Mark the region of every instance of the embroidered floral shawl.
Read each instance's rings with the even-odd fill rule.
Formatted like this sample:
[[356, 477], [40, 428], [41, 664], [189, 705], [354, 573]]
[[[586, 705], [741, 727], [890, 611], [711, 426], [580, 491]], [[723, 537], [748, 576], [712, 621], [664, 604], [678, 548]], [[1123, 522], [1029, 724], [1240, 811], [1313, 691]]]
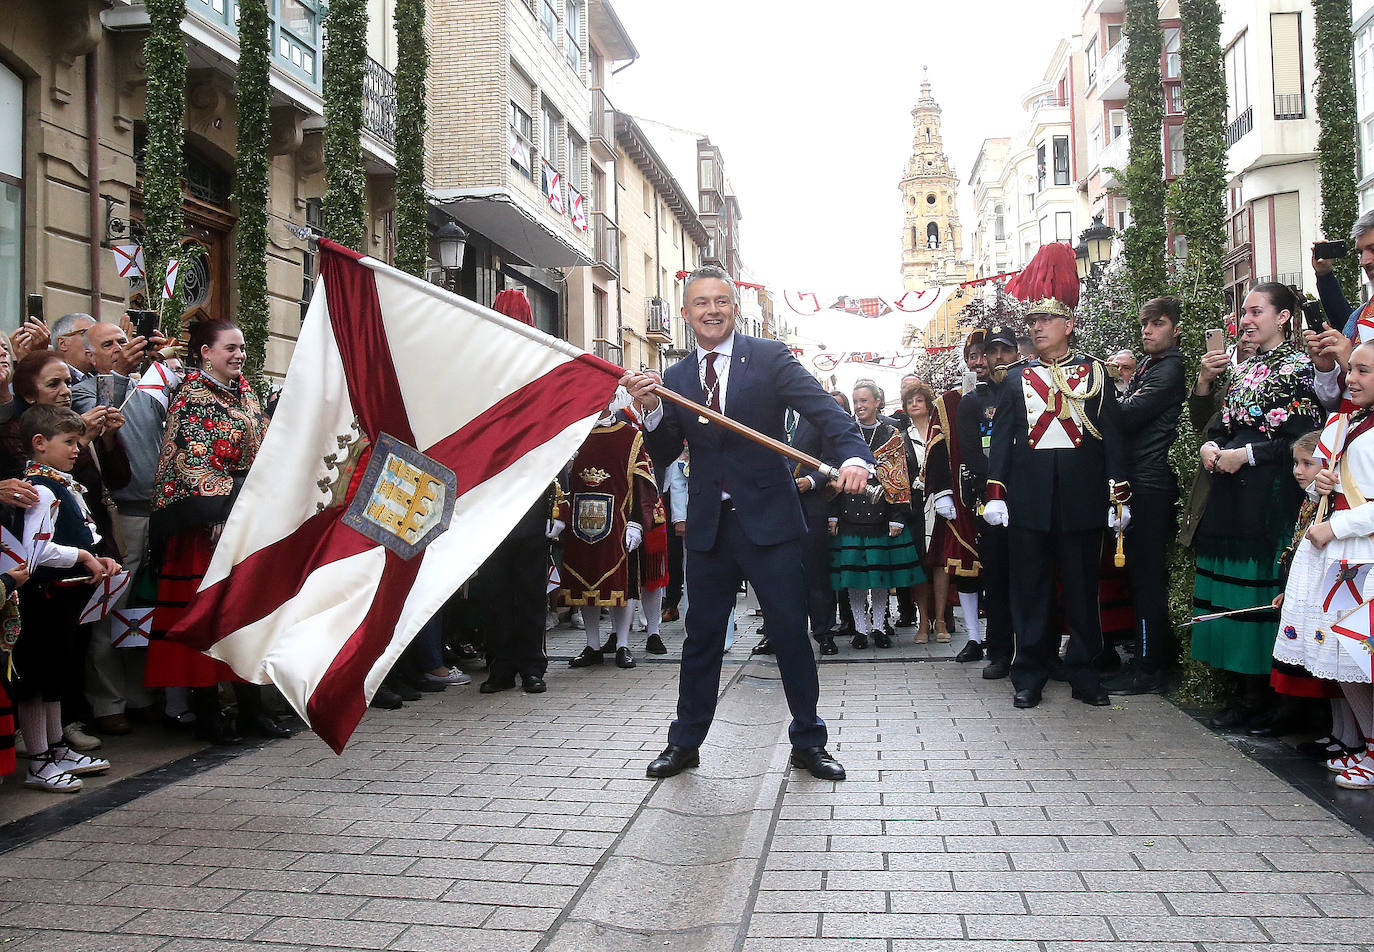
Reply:
[[171, 509], [193, 508], [196, 513], [184, 513], [192, 525], [224, 521], [238, 486], [257, 455], [268, 423], [247, 380], [241, 377], [235, 386], [225, 386], [206, 374], [192, 372], [180, 386], [169, 409], [164, 440], [154, 482], [152, 509], [155, 515]]
[[1268, 353], [1255, 355], [1236, 369], [1234, 381], [1228, 389], [1223, 403], [1221, 423], [1227, 432], [1233, 434], [1242, 429], [1257, 430], [1271, 438], [1284, 429], [1291, 417], [1302, 417], [1306, 422], [1304, 428], [1316, 425], [1323, 415], [1316, 402], [1313, 388], [1315, 376], [1309, 357], [1292, 341], [1284, 341]]

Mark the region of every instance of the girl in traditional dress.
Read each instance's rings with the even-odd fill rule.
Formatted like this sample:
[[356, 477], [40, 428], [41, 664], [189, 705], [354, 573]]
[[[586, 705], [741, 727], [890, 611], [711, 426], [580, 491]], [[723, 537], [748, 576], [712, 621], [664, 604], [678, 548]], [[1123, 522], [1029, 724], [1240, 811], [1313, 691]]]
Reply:
[[867, 646], [870, 631], [877, 648], [891, 648], [891, 641], [885, 630], [889, 588], [919, 584], [925, 578], [907, 520], [912, 518], [910, 482], [903, 443], [894, 426], [879, 419], [880, 400], [876, 386], [862, 382], [854, 390], [854, 408], [860, 431], [878, 461], [879, 476], [885, 489], [884, 498], [875, 505], [863, 494], [841, 494], [833, 501], [828, 526], [832, 539], [832, 587], [848, 589], [855, 630], [850, 646], [858, 650]]
[[[1328, 456], [1330, 468], [1316, 479], [1328, 499], [1294, 555], [1283, 602], [1279, 630], [1273, 646], [1273, 657], [1281, 662], [1300, 665], [1314, 676], [1338, 681], [1367, 743], [1364, 750], [1327, 761], [1340, 786], [1352, 789], [1374, 789], [1374, 697], [1368, 653], [1362, 651], [1357, 659], [1346, 651], [1350, 640], [1332, 630], [1348, 616], [1366, 613], [1362, 605], [1356, 612], [1340, 590], [1345, 571], [1374, 562], [1374, 504], [1368, 500], [1374, 493], [1374, 410], [1374, 344], [1361, 344], [1351, 354], [1346, 384], [1355, 411], [1333, 414], [1323, 434], [1320, 451]], [[1374, 572], [1366, 572], [1357, 595], [1361, 603], [1374, 599]], [[1333, 588], [1328, 572], [1335, 568], [1337, 581]]]
[[[200, 364], [177, 389], [168, 413], [163, 445], [154, 480], [150, 525], [150, 559], [160, 569], [152, 631], [163, 636], [181, 620], [209, 565], [216, 542], [265, 435], [267, 419], [242, 371], [246, 353], [242, 331], [228, 320], [204, 320], [191, 326], [189, 356]], [[267, 737], [289, 736], [290, 732], [262, 707], [260, 686], [241, 682], [225, 664], [175, 642], [156, 636], [149, 644], [145, 681], [148, 686], [191, 688], [197, 736], [220, 744], [237, 740], [236, 728]], [[229, 724], [220, 713], [217, 684], [221, 681], [234, 681], [239, 710], [239, 724]]]
[[902, 394], [903, 408], [910, 423], [903, 431], [909, 473], [912, 487], [910, 527], [923, 563], [932, 557], [937, 565], [931, 565], [930, 578], [915, 586], [918, 626], [913, 643], [922, 644], [928, 643], [932, 630], [932, 619], [939, 619], [940, 626], [944, 628], [943, 611], [948, 595], [948, 576], [943, 569], [943, 556], [931, 556], [932, 537], [938, 520], [934, 508], [933, 495], [925, 492], [926, 469], [930, 444], [940, 438], [940, 428], [934, 418], [935, 397], [932, 391], [922, 383], [914, 381], [907, 385]]
[[[1281, 591], [1276, 560], [1289, 538], [1303, 493], [1289, 474], [1292, 441], [1319, 424], [1320, 409], [1313, 387], [1314, 371], [1307, 354], [1290, 339], [1293, 318], [1300, 306], [1293, 290], [1278, 283], [1261, 283], [1246, 296], [1240, 323], [1242, 341], [1256, 345], [1256, 354], [1235, 369], [1219, 415], [1200, 450], [1201, 464], [1211, 475], [1211, 490], [1196, 533], [1195, 614], [1231, 611], [1271, 602]], [[1272, 700], [1269, 684], [1275, 612], [1265, 611], [1198, 624], [1193, 631], [1193, 658], [1243, 676], [1244, 687], [1213, 724], [1225, 728], [1237, 727], [1263, 712]]]

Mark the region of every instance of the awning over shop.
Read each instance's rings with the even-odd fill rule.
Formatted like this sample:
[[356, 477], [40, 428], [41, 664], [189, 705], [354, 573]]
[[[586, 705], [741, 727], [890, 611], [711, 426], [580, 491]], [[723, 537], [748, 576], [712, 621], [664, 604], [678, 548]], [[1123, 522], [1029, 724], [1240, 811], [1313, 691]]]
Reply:
[[519, 258], [520, 262], [533, 267], [554, 268], [586, 266], [592, 263], [589, 254], [558, 235], [529, 211], [506, 188], [477, 188], [473, 189], [441, 189], [431, 193], [431, 200], [436, 206], [452, 216], [462, 225], [480, 234]]

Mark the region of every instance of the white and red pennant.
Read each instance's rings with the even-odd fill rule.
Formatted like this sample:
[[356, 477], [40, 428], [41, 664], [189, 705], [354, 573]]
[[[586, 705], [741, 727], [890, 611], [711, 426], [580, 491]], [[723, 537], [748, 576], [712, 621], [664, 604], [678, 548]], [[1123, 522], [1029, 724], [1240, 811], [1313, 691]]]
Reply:
[[[320, 240], [321, 279], [295, 350], [280, 405], [214, 554], [203, 584], [171, 637], [224, 661], [246, 680], [275, 683], [301, 716], [337, 751], [342, 750], [377, 687], [416, 632], [485, 559], [576, 450], [615, 391], [621, 369], [553, 338], [335, 244]], [[448, 527], [410, 559], [342, 521], [357, 484], [343, 479], [348, 497], [323, 497], [317, 483], [346, 440], [359, 432], [373, 446], [386, 433], [456, 474], [456, 501]]]

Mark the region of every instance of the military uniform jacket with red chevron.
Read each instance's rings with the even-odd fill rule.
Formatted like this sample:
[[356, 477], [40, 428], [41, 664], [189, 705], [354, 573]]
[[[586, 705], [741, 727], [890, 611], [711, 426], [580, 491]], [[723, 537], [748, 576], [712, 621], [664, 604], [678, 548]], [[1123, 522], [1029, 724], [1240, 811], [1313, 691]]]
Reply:
[[993, 424], [988, 467], [988, 498], [1006, 500], [1010, 526], [1038, 531], [1082, 531], [1105, 528], [1110, 503], [1129, 499], [1127, 459], [1115, 389], [1101, 362], [1082, 354], [1072, 354], [1052, 367], [1036, 359], [1011, 368], [1000, 392]]

